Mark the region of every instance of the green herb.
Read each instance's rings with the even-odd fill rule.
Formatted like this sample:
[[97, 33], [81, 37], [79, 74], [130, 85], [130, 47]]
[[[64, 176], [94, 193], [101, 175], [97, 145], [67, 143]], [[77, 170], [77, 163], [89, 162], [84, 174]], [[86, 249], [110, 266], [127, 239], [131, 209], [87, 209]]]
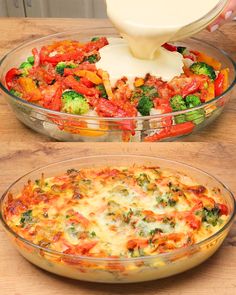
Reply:
[[220, 214], [220, 209], [216, 207], [214, 207], [214, 208], [210, 210], [211, 209], [204, 208], [202, 212], [202, 221], [206, 222], [212, 225], [212, 226], [216, 226], [219, 220]]
[[29, 224], [33, 222], [32, 211], [33, 210], [29, 210], [27, 211], [23, 213], [22, 213], [20, 221], [21, 225], [24, 226], [27, 224]]
[[141, 173], [137, 179], [137, 181], [138, 185], [142, 187], [150, 183], [150, 179], [148, 175], [144, 173], [142, 173], [142, 175]]
[[41, 181], [38, 179], [36, 181], [35, 179], [35, 184], [39, 186]]
[[84, 61], [87, 61], [91, 64], [93, 64], [97, 62], [98, 61], [98, 57], [95, 53], [94, 55], [88, 56], [87, 59], [86, 57]]
[[162, 233], [163, 232], [162, 229], [158, 228], [156, 228], [152, 230], [148, 233], [152, 236], [153, 236], [157, 233]]
[[89, 233], [90, 238], [95, 238], [96, 237], [96, 233], [93, 231]]
[[100, 92], [100, 96], [107, 99], [108, 97], [106, 90], [103, 84], [101, 84], [96, 87], [99, 91]]
[[133, 210], [130, 208], [128, 212], [123, 214], [124, 221], [125, 223], [129, 223], [133, 214]]
[[100, 37], [93, 37], [91, 40], [91, 42], [95, 42], [100, 40]]

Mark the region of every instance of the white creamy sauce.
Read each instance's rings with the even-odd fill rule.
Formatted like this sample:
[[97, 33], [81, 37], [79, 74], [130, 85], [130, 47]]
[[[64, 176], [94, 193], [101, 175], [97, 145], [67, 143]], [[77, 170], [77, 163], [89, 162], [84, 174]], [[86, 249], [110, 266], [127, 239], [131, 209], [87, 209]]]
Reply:
[[97, 67], [109, 72], [111, 82], [113, 86], [116, 81], [124, 76], [126, 76], [131, 84], [133, 83], [135, 77], [144, 77], [148, 73], [157, 77], [161, 77], [165, 81], [170, 81], [174, 77], [180, 75], [183, 71], [183, 60], [182, 55], [177, 52], [171, 52], [163, 48], [156, 52], [156, 58], [153, 60], [146, 60], [135, 58], [132, 54], [126, 41], [119, 38], [110, 38], [109, 41], [109, 45], [101, 49], [100, 52], [101, 60], [97, 63]]
[[106, 0], [107, 4], [107, 10], [109, 18], [121, 34], [128, 42], [132, 52], [136, 57], [144, 59], [154, 59], [156, 51], [163, 44], [171, 40], [184, 27], [193, 23], [207, 15], [212, 10], [216, 7], [220, 0], [200, 0], [196, 1], [186, 0], [134, 0]]
[[164, 80], [169, 81], [183, 72], [183, 67], [184, 63], [181, 55], [175, 52], [170, 52], [161, 47], [164, 43], [171, 41], [178, 32], [186, 26], [193, 23], [208, 14], [219, 2], [219, 0], [200, 0], [196, 1], [186, 0], [147, 0], [143, 1], [139, 0], [106, 0], [108, 16], [125, 40], [112, 38], [110, 44], [100, 50], [101, 60], [97, 63], [97, 67], [107, 71], [110, 75], [110, 77], [113, 87], [117, 80], [126, 75], [130, 84], [132, 84], [135, 77], [144, 77], [148, 73]]

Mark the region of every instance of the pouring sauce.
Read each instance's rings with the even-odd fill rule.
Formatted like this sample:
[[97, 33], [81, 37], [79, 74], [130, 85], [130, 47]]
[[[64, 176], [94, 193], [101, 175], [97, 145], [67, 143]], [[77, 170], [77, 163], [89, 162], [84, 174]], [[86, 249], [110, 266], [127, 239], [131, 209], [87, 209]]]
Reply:
[[98, 66], [109, 72], [112, 81], [125, 75], [129, 78], [142, 77], [149, 73], [169, 82], [173, 77], [182, 74], [183, 63], [182, 56], [178, 53], [168, 52], [160, 46], [165, 43], [171, 41], [178, 32], [187, 25], [192, 24], [206, 15], [217, 6], [220, 0], [198, 0], [196, 1], [186, 0], [111, 0], [106, 0], [108, 16], [125, 41], [114, 41], [109, 45], [101, 50], [101, 59], [98, 64]]

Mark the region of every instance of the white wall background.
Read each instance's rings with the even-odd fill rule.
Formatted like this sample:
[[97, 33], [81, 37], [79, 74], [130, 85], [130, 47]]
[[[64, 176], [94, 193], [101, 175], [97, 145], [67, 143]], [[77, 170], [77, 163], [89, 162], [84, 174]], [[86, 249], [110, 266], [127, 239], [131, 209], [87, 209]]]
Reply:
[[106, 17], [106, 11], [105, 0], [0, 0], [0, 16], [14, 16], [43, 17], [74, 17], [72, 18], [81, 17], [91, 17], [102, 18]]

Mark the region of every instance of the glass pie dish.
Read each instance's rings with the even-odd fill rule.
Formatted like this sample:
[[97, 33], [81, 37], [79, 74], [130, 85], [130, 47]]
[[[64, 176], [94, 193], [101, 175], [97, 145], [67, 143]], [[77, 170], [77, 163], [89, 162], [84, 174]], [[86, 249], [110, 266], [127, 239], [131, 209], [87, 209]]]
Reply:
[[[148, 281], [168, 277], [183, 272], [196, 266], [208, 259], [220, 247], [227, 235], [233, 222], [235, 211], [235, 200], [233, 194], [227, 187], [214, 177], [196, 168], [177, 162], [154, 157], [131, 155], [106, 155], [102, 156], [94, 156], [78, 158], [56, 163], [33, 171], [25, 175], [12, 184], [4, 194], [1, 199], [0, 206], [1, 211], [0, 218], [3, 226], [11, 241], [17, 249], [27, 260], [43, 269], [56, 274], [74, 279], [94, 282], [113, 283], [130, 283], [135, 282]], [[212, 235], [197, 243], [165, 253], [149, 256], [126, 258], [103, 258], [83, 256], [67, 254], [36, 245], [20, 236], [8, 226], [4, 214], [8, 198], [20, 192], [24, 184], [30, 179], [38, 179], [43, 172], [45, 178], [54, 176], [64, 172], [72, 168], [77, 170], [85, 168], [90, 168], [122, 166], [128, 167], [132, 165], [158, 167], [171, 170], [173, 172], [180, 172], [192, 177], [198, 182], [210, 189], [216, 189], [223, 197], [229, 213], [226, 221], [223, 226]]]
[[[224, 52], [206, 43], [196, 39], [190, 39], [184, 42], [179, 42], [175, 44], [178, 46], [184, 46], [193, 50], [200, 51], [214, 58], [222, 63], [222, 67], [229, 69], [229, 87], [223, 94], [208, 102], [204, 103], [197, 107], [178, 112], [135, 117], [119, 118], [111, 118], [83, 115], [82, 116], [59, 112], [50, 110], [22, 99], [9, 92], [6, 86], [5, 75], [10, 68], [17, 66], [29, 56], [33, 47], [39, 48], [46, 44], [50, 44], [55, 41], [64, 40], [78, 40], [86, 42], [95, 36], [101, 36], [102, 31], [105, 36], [113, 37], [118, 35], [112, 34], [110, 29], [106, 28], [92, 29], [94, 30], [73, 31], [57, 34], [45, 37], [20, 46], [9, 53], [0, 61], [0, 87], [3, 95], [11, 107], [17, 118], [23, 123], [32, 129], [40, 133], [59, 141], [82, 142], [118, 142], [123, 141], [140, 142], [144, 141], [156, 134], [163, 132], [170, 132], [162, 139], [157, 140], [171, 141], [190, 134], [204, 128], [219, 116], [230, 99], [231, 95], [236, 79], [236, 70], [234, 61]], [[175, 119], [181, 115], [190, 117], [189, 128], [180, 132], [176, 132], [171, 128], [175, 129]], [[130, 124], [135, 127], [135, 132], [124, 132], [121, 127], [122, 124]], [[191, 114], [196, 110], [202, 117], [191, 121]], [[166, 128], [162, 126], [165, 121], [170, 122]], [[196, 120], [199, 123], [195, 124]]]

